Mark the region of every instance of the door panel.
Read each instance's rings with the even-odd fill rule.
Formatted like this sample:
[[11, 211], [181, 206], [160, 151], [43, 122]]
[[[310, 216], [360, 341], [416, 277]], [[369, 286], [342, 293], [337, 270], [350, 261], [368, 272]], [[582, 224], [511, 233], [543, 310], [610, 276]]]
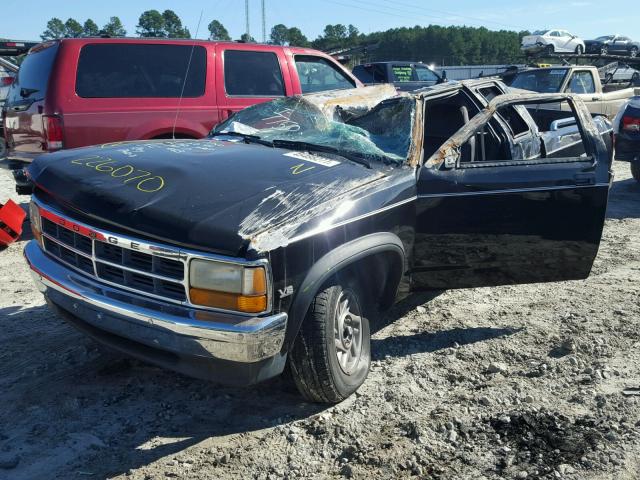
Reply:
[[456, 288], [553, 281], [585, 278], [589, 273], [598, 249], [603, 226], [608, 194], [609, 168], [606, 157], [598, 146], [597, 162], [594, 155], [568, 159], [547, 158], [525, 161], [499, 159], [495, 162], [459, 163], [454, 168], [423, 166], [418, 173], [418, 192], [414, 262], [412, 273], [414, 288]]

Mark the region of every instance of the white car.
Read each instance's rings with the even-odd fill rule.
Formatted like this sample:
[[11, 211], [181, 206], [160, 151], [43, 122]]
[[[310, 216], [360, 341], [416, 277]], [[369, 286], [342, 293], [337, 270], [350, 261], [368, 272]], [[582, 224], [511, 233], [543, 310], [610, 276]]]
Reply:
[[533, 32], [533, 34], [523, 37], [521, 47], [524, 52], [528, 54], [543, 52], [547, 54], [560, 53], [570, 53], [583, 54], [585, 51], [585, 42], [581, 39], [565, 30], [554, 29], [548, 30], [541, 30]]

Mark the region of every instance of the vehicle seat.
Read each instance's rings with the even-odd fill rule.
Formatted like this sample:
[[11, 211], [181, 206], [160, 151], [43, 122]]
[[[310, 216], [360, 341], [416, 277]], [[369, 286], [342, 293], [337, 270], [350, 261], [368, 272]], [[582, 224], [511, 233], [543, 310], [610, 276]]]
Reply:
[[427, 159], [433, 155], [451, 136], [466, 124], [466, 119], [460, 106], [455, 104], [445, 103], [439, 104], [427, 105], [425, 119], [424, 152], [424, 158]]

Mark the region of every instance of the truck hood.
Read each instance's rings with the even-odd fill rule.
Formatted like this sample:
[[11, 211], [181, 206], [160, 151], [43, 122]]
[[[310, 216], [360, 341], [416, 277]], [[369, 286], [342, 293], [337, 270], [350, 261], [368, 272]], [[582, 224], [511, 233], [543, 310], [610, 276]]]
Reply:
[[203, 140], [162, 140], [118, 143], [58, 152], [41, 156], [29, 168], [29, 174], [37, 187], [51, 196], [64, 207], [118, 229], [171, 244], [237, 256], [249, 247], [257, 251], [267, 251], [284, 245], [308, 223], [333, 211], [350, 192], [371, 186], [385, 177], [383, 172], [352, 163], [340, 157], [279, 149], [254, 144], [207, 139]]

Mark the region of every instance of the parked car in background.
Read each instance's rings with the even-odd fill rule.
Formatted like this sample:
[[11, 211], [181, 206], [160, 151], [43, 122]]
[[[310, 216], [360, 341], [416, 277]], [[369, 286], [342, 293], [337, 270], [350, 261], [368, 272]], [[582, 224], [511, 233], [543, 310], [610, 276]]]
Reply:
[[585, 42], [581, 39], [565, 30], [555, 29], [551, 30], [540, 30], [534, 32], [530, 35], [522, 37], [521, 50], [527, 54], [543, 53], [547, 54], [562, 53], [570, 53], [583, 54], [585, 51]]
[[626, 88], [608, 92], [604, 92], [600, 78], [600, 74], [597, 68], [592, 66], [554, 66], [547, 68], [531, 69], [519, 72], [511, 83], [511, 87], [518, 90], [527, 90], [542, 93], [570, 93], [579, 96], [593, 114], [600, 114], [612, 118], [617, 114], [621, 106], [630, 98], [639, 93], [640, 89]]
[[[338, 403], [356, 391], [368, 376], [372, 354], [369, 320], [412, 291], [582, 279], [589, 275], [601, 238], [611, 177], [611, 124], [601, 117], [591, 118], [582, 101], [570, 95], [503, 95], [507, 87], [497, 81], [482, 80], [440, 85], [412, 95], [399, 95], [390, 84], [278, 100], [249, 107], [217, 127], [208, 139], [143, 141], [64, 151], [41, 156], [28, 167], [36, 187], [30, 210], [35, 239], [26, 245], [25, 256], [41, 293], [61, 316], [87, 334], [117, 350], [190, 375], [225, 383], [250, 384], [281, 374], [287, 365], [303, 397], [316, 402]], [[526, 106], [548, 102], [567, 102], [572, 113], [561, 112], [555, 121]]]
[[432, 86], [443, 82], [443, 78], [426, 65], [420, 62], [385, 61], [362, 64], [354, 67], [352, 72], [363, 84], [368, 85], [386, 83], [392, 84], [400, 91], [410, 91]]
[[640, 43], [634, 41], [628, 37], [619, 35], [605, 35], [592, 40], [585, 40], [585, 52], [589, 53], [605, 55], [610, 54], [619, 54], [628, 55], [635, 58], [640, 50]]
[[615, 160], [630, 162], [631, 170], [634, 179], [640, 183], [640, 96], [636, 96], [629, 100], [620, 110], [613, 123], [615, 135]]
[[10, 90], [5, 110], [5, 133], [9, 160], [16, 162], [30, 162], [38, 155], [48, 151], [119, 141], [158, 138], [201, 138], [231, 114], [254, 104], [283, 96], [361, 86], [360, 82], [331, 57], [321, 52], [309, 49], [258, 44], [167, 39], [95, 38], [65, 39], [43, 43], [31, 49], [22, 64], [16, 81]]
[[0, 159], [4, 157], [5, 146], [4, 137], [4, 127], [2, 117], [2, 110], [11, 85], [14, 82], [18, 67], [11, 62], [0, 57]]
[[629, 83], [635, 86], [640, 86], [640, 71], [637, 70], [626, 64], [620, 64], [607, 70], [604, 74], [603, 83], [607, 84], [614, 83]]
[[11, 62], [0, 57], [0, 109], [2, 108], [5, 102], [7, 96], [9, 92], [9, 88], [14, 81], [19, 67]]

